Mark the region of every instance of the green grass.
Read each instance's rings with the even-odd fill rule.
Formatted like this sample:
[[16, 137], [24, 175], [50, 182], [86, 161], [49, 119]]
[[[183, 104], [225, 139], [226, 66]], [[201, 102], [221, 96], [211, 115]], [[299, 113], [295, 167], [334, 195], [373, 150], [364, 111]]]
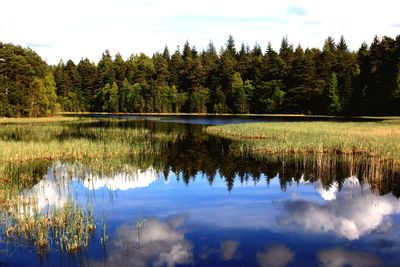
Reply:
[[93, 216], [91, 210], [84, 211], [80, 205], [75, 205], [71, 200], [61, 208], [52, 210], [49, 214], [43, 214], [34, 208], [28, 207], [26, 213], [25, 209], [21, 209], [21, 202], [16, 208], [9, 211], [4, 219], [5, 223], [4, 230], [6, 238], [16, 240], [25, 240], [33, 243], [38, 248], [40, 252], [48, 250], [51, 243], [55, 243], [61, 251], [76, 252], [88, 247], [90, 239], [96, 228]]
[[68, 116], [55, 116], [53, 117], [47, 117], [27, 118], [0, 118], [0, 124], [17, 123], [47, 123], [60, 122], [73, 121], [80, 120], [80, 118], [78, 117]]
[[98, 124], [101, 120], [88, 119], [90, 120], [68, 121], [46, 123], [40, 122], [26, 124], [28, 123], [5, 124], [0, 126], [0, 162], [18, 162], [38, 160], [73, 159], [101, 158], [108, 157], [119, 157], [142, 153], [154, 153], [157, 149], [157, 145], [161, 145], [161, 143], [172, 139], [175, 135], [169, 135], [162, 133], [151, 133], [148, 129], [138, 128], [120, 127], [123, 121], [105, 120], [109, 125], [105, 128]]
[[217, 126], [211, 126], [206, 128], [207, 133], [236, 140], [241, 149], [250, 151], [257, 154], [267, 154], [284, 153], [291, 154], [314, 153], [329, 153], [353, 155], [363, 155], [371, 157], [378, 157], [381, 159], [388, 159], [398, 163], [400, 162], [400, 120], [389, 120], [380, 122], [279, 122], [257, 123], [240, 124]]

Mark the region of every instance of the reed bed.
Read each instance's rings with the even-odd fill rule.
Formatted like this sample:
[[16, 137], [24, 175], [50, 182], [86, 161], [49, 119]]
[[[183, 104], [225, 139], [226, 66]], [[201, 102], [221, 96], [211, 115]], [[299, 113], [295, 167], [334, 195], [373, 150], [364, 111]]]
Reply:
[[239, 147], [243, 150], [247, 150], [257, 154], [278, 154], [283, 153], [287, 154], [334, 153], [332, 154], [362, 155], [386, 160], [390, 160], [398, 164], [400, 163], [400, 120], [391, 120], [380, 122], [281, 122], [253, 123], [234, 125], [213, 126], [205, 128], [207, 133], [236, 140]]
[[151, 153], [157, 150], [161, 143], [170, 140], [175, 136], [161, 133], [152, 133], [148, 129], [138, 128], [126, 128], [118, 127], [120, 121], [116, 122], [108, 119], [107, 123], [111, 123], [110, 127], [101, 127], [100, 121], [89, 120], [88, 122], [70, 122], [47, 124], [6, 124], [0, 126], [0, 162], [18, 162], [38, 160], [72, 159], [99, 158], [121, 156], [143, 153]]
[[[61, 208], [52, 210], [50, 214], [43, 214], [37, 210], [25, 209], [18, 206], [8, 212], [5, 220], [4, 231], [5, 235], [8, 239], [15, 240], [23, 240], [34, 244], [40, 252], [47, 251], [52, 245], [58, 247], [61, 251], [74, 252], [84, 249], [88, 247], [90, 238], [96, 229], [91, 209], [84, 211], [80, 205], [76, 205], [71, 201]], [[27, 202], [26, 205], [32, 205], [32, 203]]]
[[[81, 162], [88, 165], [101, 175], [117, 172], [119, 168], [127, 172], [126, 165], [127, 158], [133, 160], [137, 157], [140, 164], [147, 164], [145, 159], [149, 154], [153, 157], [159, 153], [165, 142], [170, 141], [176, 138], [175, 134], [155, 133], [148, 129], [132, 126], [129, 121], [102, 119], [81, 119], [62, 118], [18, 119], [0, 119], [0, 206], [2, 230], [7, 239], [19, 240], [33, 244], [41, 251], [45, 251], [56, 245], [61, 251], [76, 252], [87, 247], [91, 236], [96, 228], [91, 211], [70, 203], [58, 209], [54, 209], [45, 214], [41, 211], [33, 208], [34, 204], [31, 200], [21, 201], [20, 196], [21, 191], [32, 187], [46, 175], [48, 169], [54, 161], [59, 160], [73, 162]], [[104, 222], [99, 228], [106, 229]]]
[[52, 117], [47, 117], [27, 118], [0, 118], [0, 124], [6, 124], [13, 123], [11, 124], [30, 123], [28, 124], [35, 123], [49, 123], [60, 122], [73, 121], [80, 120], [80, 118], [79, 117], [69, 116], [56, 116]]

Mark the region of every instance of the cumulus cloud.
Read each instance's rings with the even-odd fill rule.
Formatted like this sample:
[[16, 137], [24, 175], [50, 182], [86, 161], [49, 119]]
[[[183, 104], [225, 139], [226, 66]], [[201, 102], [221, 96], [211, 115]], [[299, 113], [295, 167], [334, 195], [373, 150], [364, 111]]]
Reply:
[[322, 250], [318, 252], [318, 258], [322, 267], [341, 267], [345, 266], [360, 267], [371, 267], [380, 266], [380, 260], [375, 256], [371, 254], [363, 252], [345, 250], [341, 248], [330, 249]]
[[144, 170], [140, 170], [123, 172], [123, 171], [116, 173], [112, 176], [101, 176], [86, 172], [83, 177], [78, 177], [78, 175], [73, 173], [71, 178], [71, 166], [58, 161], [53, 167], [49, 168], [47, 174], [36, 185], [29, 189], [23, 190], [20, 195], [21, 202], [29, 203], [29, 205], [21, 205], [20, 211], [26, 215], [33, 214], [35, 210], [45, 212], [49, 211], [55, 208], [62, 208], [67, 202], [72, 200], [72, 196], [73, 190], [71, 184], [75, 181], [82, 180], [83, 186], [90, 190], [97, 190], [101, 188], [106, 188], [109, 190], [125, 190], [146, 187], [158, 179], [157, 173], [151, 168]]
[[278, 222], [293, 223], [300, 225], [306, 230], [315, 233], [328, 232], [332, 232], [340, 237], [346, 238], [350, 240], [354, 240], [375, 230], [382, 230], [388, 228], [381, 225], [385, 224], [390, 225], [387, 216], [400, 213], [400, 205], [397, 199], [392, 195], [379, 196], [372, 192], [368, 185], [361, 187], [356, 177], [349, 177], [346, 181], [343, 187], [342, 191], [326, 196], [330, 201], [321, 204], [306, 200], [289, 200], [283, 202], [284, 215], [279, 218]]
[[339, 190], [337, 182], [335, 182], [327, 189], [323, 187], [321, 182], [317, 182], [318, 186], [317, 185], [316, 190], [324, 200], [328, 201], [336, 199], [336, 194]]
[[[124, 225], [118, 228], [117, 232], [110, 245], [110, 250], [107, 257], [105, 266], [165, 266], [172, 267], [176, 265], [188, 264], [192, 263], [193, 259], [192, 245], [187, 241], [182, 233], [166, 220], [164, 221], [152, 218], [147, 220], [144, 226], [140, 231], [140, 239], [137, 230], [133, 225]], [[104, 266], [103, 262], [93, 262], [89, 265], [100, 266]], [[182, 214], [183, 222], [187, 219], [187, 214]], [[174, 215], [175, 219], [181, 215]]]
[[262, 252], [258, 252], [257, 255], [257, 260], [260, 266], [263, 267], [281, 267], [285, 266], [294, 260], [294, 253], [287, 247], [283, 245], [274, 245], [269, 247], [268, 247]]
[[130, 189], [147, 187], [152, 183], [158, 179], [157, 173], [151, 168], [144, 170], [136, 170], [136, 172], [123, 172], [115, 173], [112, 177], [95, 175], [90, 175], [84, 179], [83, 184], [85, 187], [91, 190], [97, 190], [104, 187], [110, 190], [126, 190]]
[[[55, 208], [59, 208], [65, 205], [71, 197], [72, 189], [70, 185], [70, 180], [66, 178], [65, 170], [60, 163], [56, 163], [56, 168], [49, 168], [47, 174], [36, 185], [29, 189], [24, 190], [20, 193], [19, 198], [23, 202], [28, 200], [29, 205], [22, 205], [20, 211], [27, 215], [34, 214], [33, 210], [44, 211], [49, 211]], [[61, 174], [59, 177], [57, 173]]]
[[[248, 0], [245, 5], [235, 4], [228, 0], [216, 1], [212, 0], [192, 1], [188, 4], [182, 4], [182, 0], [122, 1], [88, 0], [84, 1], [74, 0], [64, 1], [40, 0], [42, 1], [14, 0], [2, 2], [2, 10], [7, 10], [0, 17], [0, 39], [6, 42], [14, 42], [25, 46], [31, 42], [48, 44], [48, 47], [40, 47], [34, 48], [52, 64], [57, 64], [61, 57], [65, 61], [70, 58], [77, 62], [84, 56], [96, 61], [101, 57], [101, 53], [108, 49], [113, 53], [120, 52], [127, 58], [132, 53], [144, 52], [150, 55], [156, 51], [162, 50], [165, 44], [172, 49], [188, 40], [201, 50], [206, 47], [211, 38], [218, 47], [224, 45], [228, 35], [232, 34], [238, 41], [252, 44], [256, 41], [263, 45], [270, 41], [278, 48], [283, 35], [287, 35], [296, 46], [299, 42], [305, 47], [310, 46], [321, 47], [325, 38], [330, 35], [337, 39], [342, 35], [346, 37], [350, 48], [357, 49], [363, 41], [371, 41], [375, 34], [393, 36], [398, 35], [398, 28], [389, 26], [398, 21], [397, 0], [364, 1], [361, 12], [353, 12], [360, 9], [358, 1], [337, 0], [334, 5], [327, 5], [321, 0], [295, 0], [282, 0], [271, 5], [268, 1], [258, 0]], [[266, 21], [258, 19], [263, 17], [270, 18]], [[224, 16], [220, 19], [213, 19], [212, 18]], [[58, 21], [50, 24], [49, 21]], [[309, 24], [316, 21], [320, 23]]]

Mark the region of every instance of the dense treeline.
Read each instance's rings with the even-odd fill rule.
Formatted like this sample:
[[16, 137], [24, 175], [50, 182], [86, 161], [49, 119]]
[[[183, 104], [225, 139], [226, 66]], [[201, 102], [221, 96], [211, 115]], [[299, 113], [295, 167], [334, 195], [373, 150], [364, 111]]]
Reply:
[[9, 44], [4, 44], [0, 42], [0, 116], [27, 116], [31, 117], [38, 116], [47, 116], [58, 110], [59, 106], [57, 102], [56, 87], [53, 74], [49, 67], [34, 51]]
[[[0, 74], [0, 116], [33, 116], [50, 114], [59, 105], [63, 111], [149, 112], [254, 113], [291, 113], [349, 115], [400, 115], [400, 36], [395, 39], [389, 37], [375, 38], [369, 47], [365, 42], [356, 53], [349, 50], [343, 37], [337, 42], [328, 36], [322, 50], [315, 48], [303, 49], [300, 45], [295, 48], [284, 38], [278, 51], [274, 51], [270, 43], [264, 53], [258, 44], [251, 48], [242, 44], [238, 49], [231, 35], [224, 47], [218, 52], [211, 42], [205, 51], [199, 52], [187, 42], [171, 54], [167, 46], [162, 53], [155, 53], [151, 58], [143, 54], [133, 55], [125, 61], [119, 53], [113, 57], [106, 51], [97, 65], [88, 59], [83, 59], [77, 64], [70, 60], [51, 67], [52, 75], [47, 66], [33, 51], [6, 44], [0, 44], [1, 69]], [[55, 101], [53, 92], [54, 86], [53, 75], [55, 81], [57, 101]]]

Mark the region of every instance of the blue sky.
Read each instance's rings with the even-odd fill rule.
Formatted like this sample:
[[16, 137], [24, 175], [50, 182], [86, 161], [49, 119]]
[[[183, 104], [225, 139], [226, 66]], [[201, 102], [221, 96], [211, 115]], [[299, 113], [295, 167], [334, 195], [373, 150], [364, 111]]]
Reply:
[[400, 32], [400, 20], [398, 14], [400, 2], [396, 0], [360, 1], [283, 0], [279, 1], [253, 0], [242, 1], [224, 0], [174, 0], [170, 1], [156, 0], [116, 0], [112, 1], [100, 0], [36, 0], [6, 0], [1, 3], [0, 28], [0, 41], [13, 43], [31, 47], [51, 64], [55, 64], [61, 59], [72, 59], [77, 62], [84, 56], [96, 62], [107, 48], [113, 54], [120, 52], [126, 59], [133, 53], [143, 52], [150, 55], [157, 51], [162, 51], [167, 44], [172, 52], [187, 40], [201, 50], [212, 40], [218, 49], [224, 44], [231, 33], [239, 47], [242, 42], [251, 46], [258, 42], [264, 50], [270, 41], [277, 50], [284, 35], [295, 45], [300, 44], [304, 47], [321, 47], [328, 35], [338, 40], [342, 34], [351, 49], [357, 49], [363, 41], [370, 42], [375, 35], [396, 37]]

